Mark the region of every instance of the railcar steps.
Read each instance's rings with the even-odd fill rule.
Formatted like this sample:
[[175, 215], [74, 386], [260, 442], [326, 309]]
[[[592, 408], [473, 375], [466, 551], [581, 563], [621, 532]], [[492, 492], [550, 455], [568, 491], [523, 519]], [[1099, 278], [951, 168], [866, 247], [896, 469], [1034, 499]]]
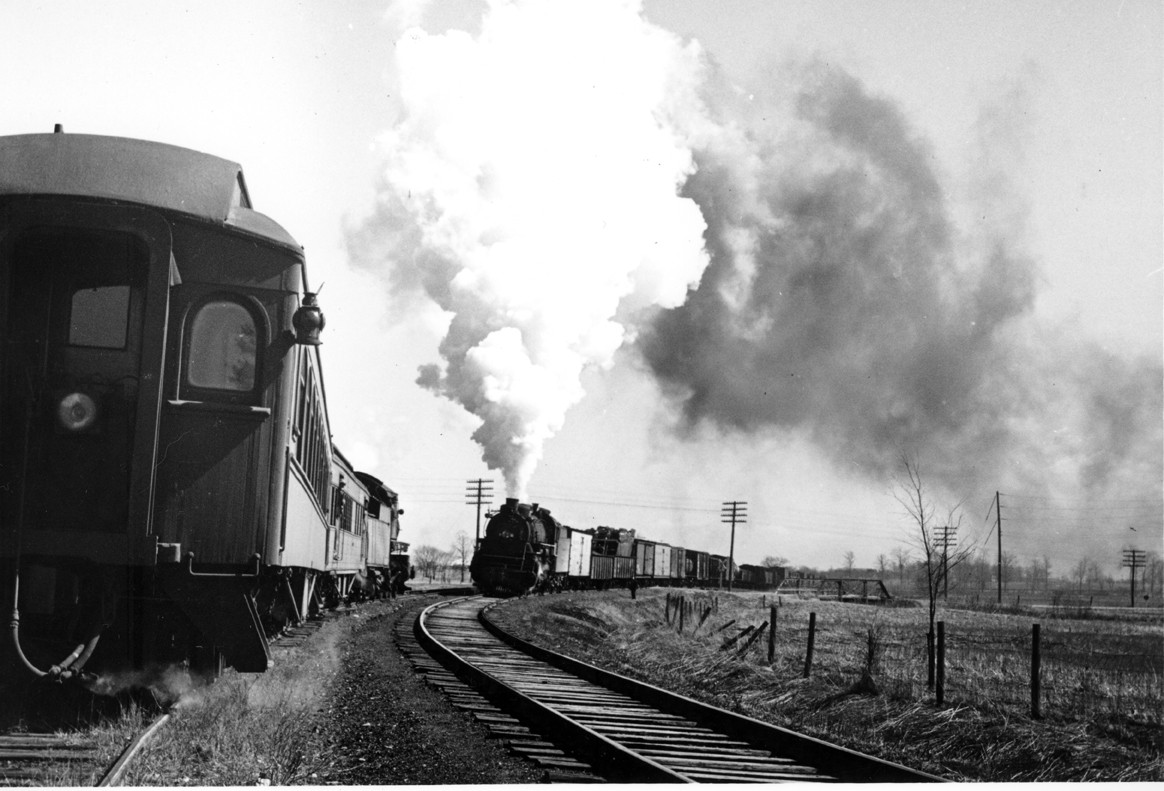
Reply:
[[682, 697], [533, 646], [501, 631], [485, 614], [495, 600], [474, 597], [437, 603], [422, 611], [415, 624], [416, 640], [445, 670], [471, 685], [499, 710], [495, 718], [541, 733], [558, 745], [568, 744], [573, 758], [596, 768], [610, 782], [711, 782], [715, 783], [840, 781], [845, 782], [915, 782], [941, 779]]

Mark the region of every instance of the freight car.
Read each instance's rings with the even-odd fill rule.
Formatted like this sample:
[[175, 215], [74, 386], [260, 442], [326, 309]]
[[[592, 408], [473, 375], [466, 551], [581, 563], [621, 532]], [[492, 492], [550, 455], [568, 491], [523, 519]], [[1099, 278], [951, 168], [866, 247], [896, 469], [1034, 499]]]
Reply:
[[730, 580], [733, 588], [782, 592], [851, 601], [884, 601], [892, 597], [881, 581], [874, 579], [806, 579], [798, 572], [779, 567], [736, 564], [727, 557], [659, 542], [637, 535], [635, 530], [603, 526], [580, 530], [563, 524], [538, 505], [526, 505], [511, 497], [487, 523], [486, 535], [475, 553], [470, 566], [473, 582], [485, 595], [508, 596], [535, 592], [639, 586], [725, 587]]
[[9, 617], [7, 662], [36, 677], [66, 679], [112, 670], [175, 663], [213, 674], [227, 664], [247, 673], [266, 670], [270, 662], [269, 638], [319, 605], [324, 587], [342, 597], [357, 574], [388, 571], [400, 578], [399, 498], [377, 478], [354, 469], [332, 444], [319, 344], [323, 318], [307, 279], [303, 250], [281, 226], [253, 209], [241, 168], [233, 162], [174, 146], [119, 138], [67, 134], [57, 133], [0, 137], [0, 490], [0, 598]]
[[774, 591], [783, 580], [784, 569], [735, 565], [726, 557], [650, 540], [629, 529], [602, 526], [581, 530], [560, 523], [547, 509], [510, 498], [487, 523], [486, 534], [474, 554], [470, 567], [473, 582], [483, 594], [502, 596], [567, 589], [623, 587], [642, 585], [704, 587], [726, 585], [730, 566], [733, 585]]

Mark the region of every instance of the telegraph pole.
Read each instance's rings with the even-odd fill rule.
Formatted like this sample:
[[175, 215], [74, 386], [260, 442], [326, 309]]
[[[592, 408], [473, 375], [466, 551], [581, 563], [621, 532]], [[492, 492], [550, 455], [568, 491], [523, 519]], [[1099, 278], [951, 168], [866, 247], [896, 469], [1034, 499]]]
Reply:
[[996, 522], [998, 553], [997, 588], [997, 602], [1000, 606], [1002, 602], [1003, 578], [1002, 530], [1000, 492], [996, 491], [995, 507], [996, 513]]
[[1125, 549], [1123, 552], [1122, 566], [1130, 568], [1130, 603], [1131, 607], [1135, 608], [1135, 576], [1137, 568], [1143, 568], [1146, 564], [1146, 554], [1143, 550], [1129, 549]]
[[477, 511], [474, 551], [476, 551], [480, 541], [481, 506], [492, 502], [492, 489], [493, 483], [492, 479], [484, 479], [469, 480], [466, 495], [467, 499], [466, 504], [471, 505], [476, 505]]
[[731, 539], [729, 551], [729, 560], [727, 572], [728, 582], [728, 592], [732, 591], [734, 560], [734, 537], [736, 524], [746, 523], [747, 501], [730, 501], [722, 503], [721, 512], [721, 523], [731, 523]]
[[941, 547], [942, 557], [943, 598], [948, 600], [948, 561], [949, 549], [952, 545], [956, 545], [956, 539], [957, 525], [953, 526], [941, 526], [935, 528], [935, 537], [934, 541], [935, 547]]

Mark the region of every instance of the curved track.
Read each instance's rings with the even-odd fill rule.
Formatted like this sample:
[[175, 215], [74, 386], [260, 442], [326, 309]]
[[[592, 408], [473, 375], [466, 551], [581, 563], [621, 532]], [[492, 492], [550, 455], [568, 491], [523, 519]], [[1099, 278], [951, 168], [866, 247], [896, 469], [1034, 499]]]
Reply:
[[493, 704], [558, 745], [566, 745], [576, 759], [592, 766], [606, 780], [616, 782], [711, 782], [722, 783], [798, 781], [889, 782], [939, 781], [934, 777], [676, 695], [539, 648], [506, 634], [486, 618], [487, 606], [496, 600], [475, 597], [438, 603], [424, 610], [415, 623], [416, 640], [444, 667], [479, 690]]
[[124, 748], [113, 763], [106, 766], [101, 761], [95, 736], [84, 733], [49, 734], [20, 732], [0, 735], [0, 786], [72, 786], [87, 778], [93, 778], [92, 784], [99, 787], [118, 785], [125, 771], [144, 745], [168, 722], [169, 713], [162, 713], [141, 730]]

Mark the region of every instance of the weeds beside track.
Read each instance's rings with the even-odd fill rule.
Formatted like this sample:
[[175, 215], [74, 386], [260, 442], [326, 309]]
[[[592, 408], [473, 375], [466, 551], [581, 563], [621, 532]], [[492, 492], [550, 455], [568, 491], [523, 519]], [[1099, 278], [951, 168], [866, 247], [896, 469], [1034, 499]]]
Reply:
[[[836, 602], [781, 600], [777, 616], [774, 663], [768, 664], [765, 639], [742, 651], [721, 651], [726, 635], [768, 619], [772, 596], [684, 591], [686, 595], [718, 607], [704, 626], [681, 633], [665, 617], [665, 591], [640, 591], [635, 601], [625, 592], [537, 597], [514, 603], [499, 613], [511, 630], [548, 647], [726, 708], [936, 773], [963, 780], [1157, 780], [1162, 778], [1158, 670], [1141, 675], [1148, 682], [1138, 697], [1126, 680], [1117, 706], [1116, 694], [1100, 691], [1093, 697], [1101, 712], [1060, 706], [1086, 674], [1119, 673], [1086, 662], [1087, 651], [1111, 651], [1119, 632], [1140, 642], [1149, 658], [1161, 647], [1160, 623], [1096, 620], [1092, 637], [1078, 621], [1044, 622], [1044, 720], [1030, 719], [1029, 672], [1030, 615], [943, 611], [949, 638], [946, 705], [938, 707], [927, 684], [924, 609], [876, 607]], [[804, 678], [808, 613], [818, 612], [814, 662], [810, 678]], [[733, 619], [737, 623], [721, 634], [716, 631]], [[1135, 649], [1124, 648], [1135, 665]], [[877, 644], [870, 661], [870, 639]]]

